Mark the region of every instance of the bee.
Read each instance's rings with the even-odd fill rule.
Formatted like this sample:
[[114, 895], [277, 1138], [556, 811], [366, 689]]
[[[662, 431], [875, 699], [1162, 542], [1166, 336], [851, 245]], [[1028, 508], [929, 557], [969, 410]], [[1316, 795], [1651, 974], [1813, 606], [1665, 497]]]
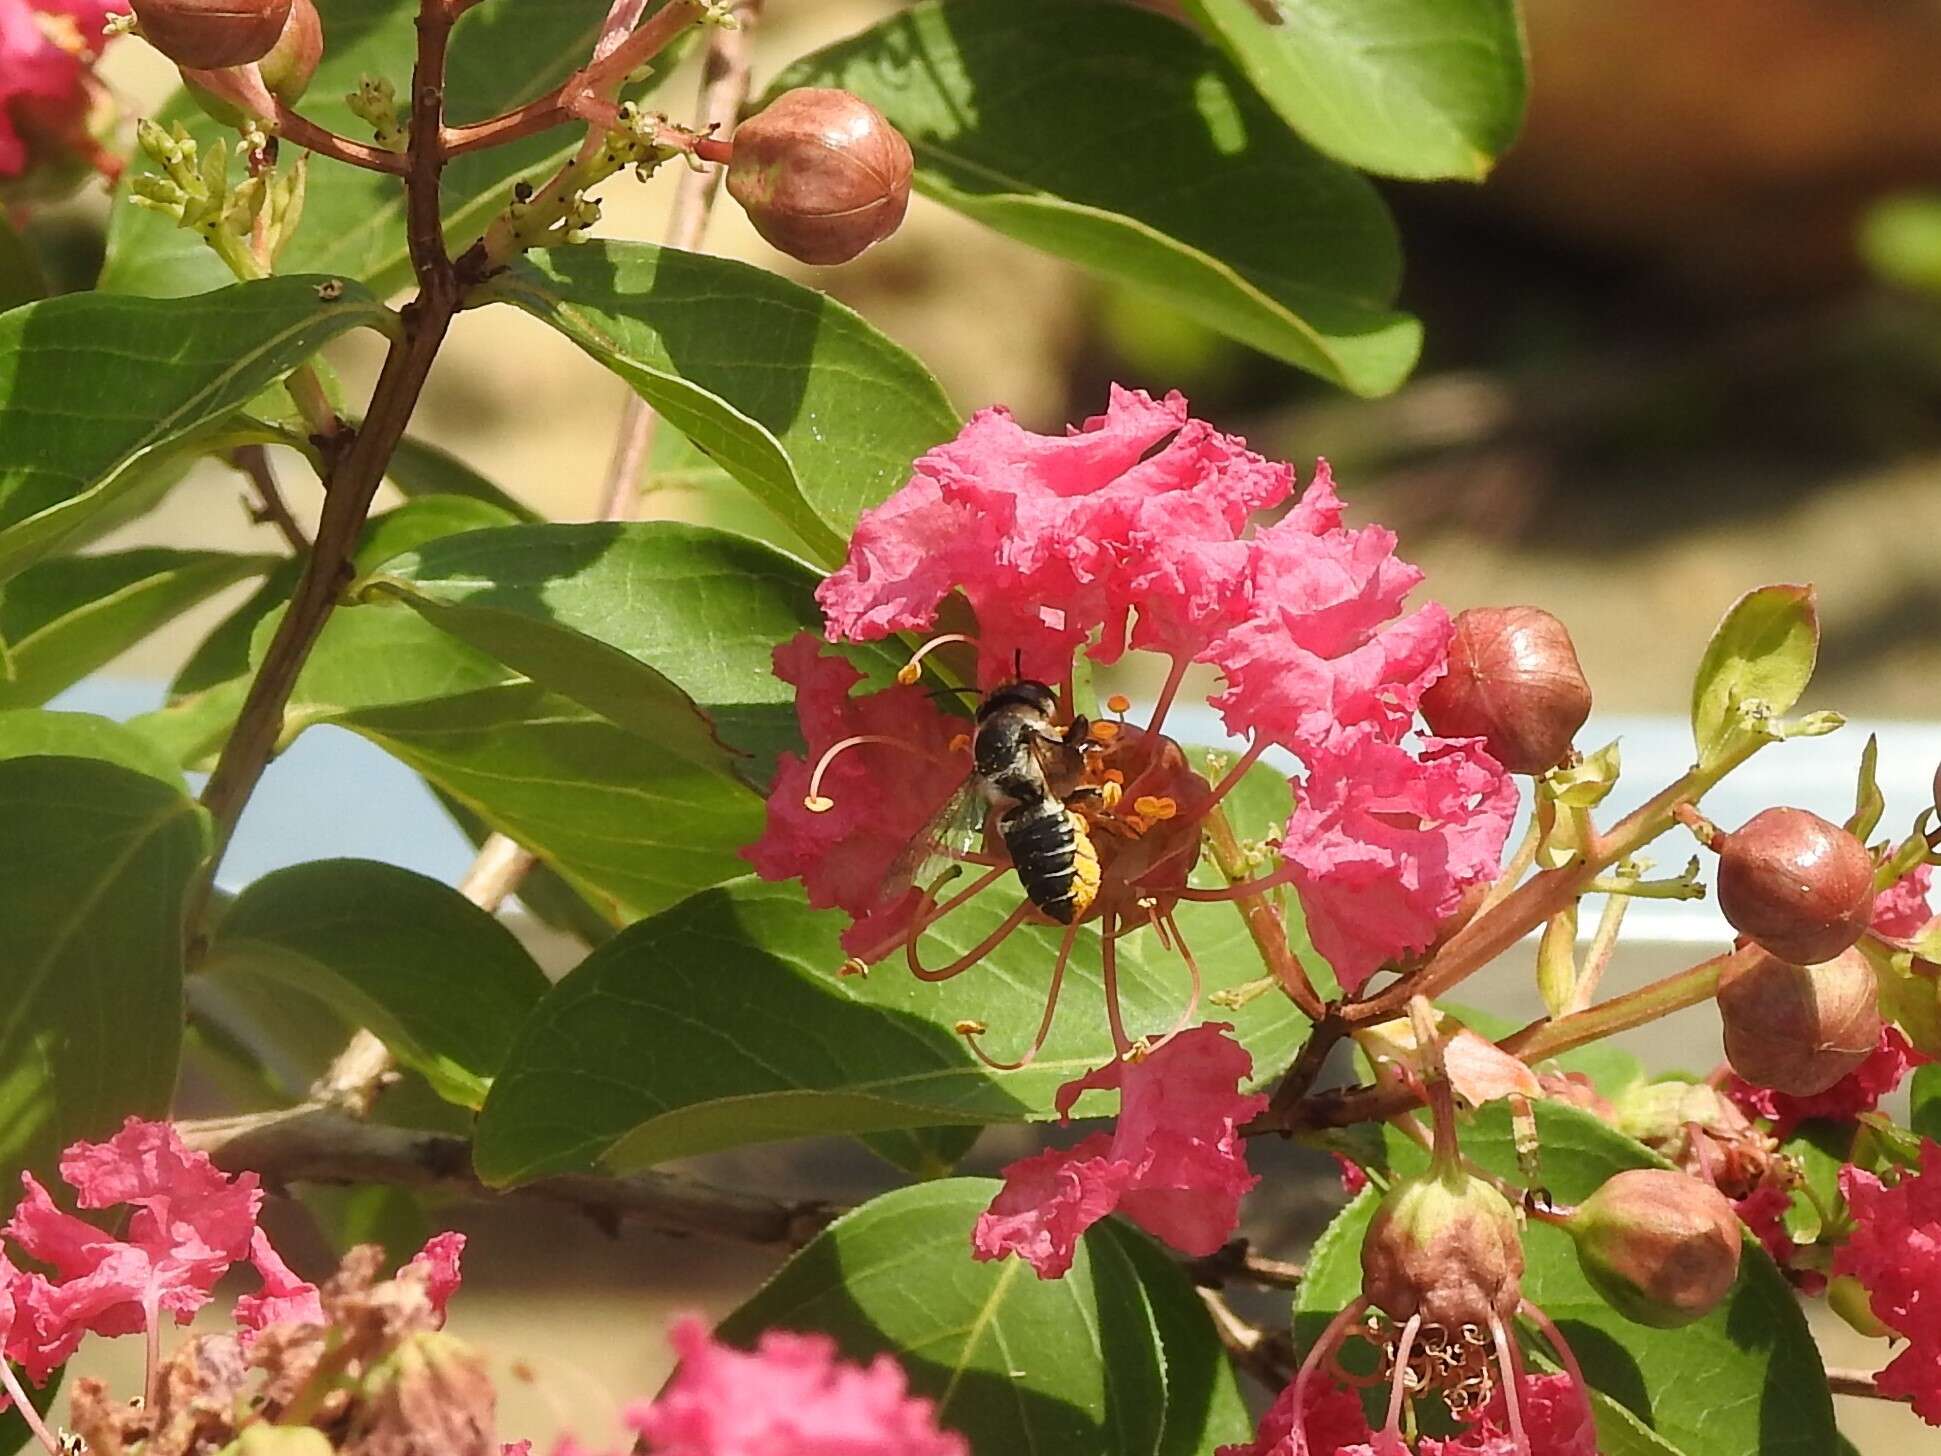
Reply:
[[1063, 728], [1056, 723], [1057, 700], [1052, 688], [1041, 682], [1018, 677], [985, 693], [975, 713], [971, 772], [913, 844], [912, 862], [969, 847], [993, 810], [997, 813], [996, 827], [1027, 897], [1038, 909], [1060, 924], [1073, 924], [1091, 904], [1100, 885], [1100, 864], [1086, 820], [1070, 805], [1099, 791], [1083, 784], [1088, 723], [1082, 715]]

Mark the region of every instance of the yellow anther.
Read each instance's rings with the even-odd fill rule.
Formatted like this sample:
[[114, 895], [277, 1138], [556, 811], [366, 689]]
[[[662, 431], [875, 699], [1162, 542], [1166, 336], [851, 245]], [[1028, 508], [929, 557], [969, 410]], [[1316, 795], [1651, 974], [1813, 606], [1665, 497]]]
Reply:
[[850, 957], [844, 961], [837, 971], [838, 977], [855, 977], [866, 978], [869, 970], [867, 963], [858, 957]]
[[1115, 809], [1123, 799], [1123, 790], [1121, 782], [1109, 780], [1100, 786], [1099, 801], [1102, 807], [1109, 811]]
[[1105, 781], [1122, 786], [1125, 781], [1124, 771], [1117, 769], [1107, 769], [1102, 776]]
[[952, 738], [948, 746], [948, 751], [953, 755], [969, 751], [972, 743], [971, 735], [959, 733]]
[[803, 806], [808, 812], [819, 814], [827, 812], [834, 807], [834, 801], [830, 797], [819, 795], [804, 795]]
[[1129, 711], [1131, 704], [1130, 699], [1121, 694], [1113, 694], [1107, 700], [1106, 706], [1108, 710], [1116, 714], [1123, 714]]
[[1089, 736], [1095, 741], [1102, 743], [1108, 743], [1116, 739], [1120, 732], [1120, 725], [1110, 721], [1102, 721], [1089, 724]]
[[907, 686], [913, 685], [919, 681], [922, 672], [916, 662], [910, 662], [899, 668], [896, 674], [896, 680], [898, 684]]
[[1142, 818], [1154, 820], [1163, 820], [1173, 818], [1177, 811], [1177, 804], [1172, 798], [1161, 796], [1141, 796], [1134, 802], [1134, 812]]
[[956, 1021], [953, 1029], [957, 1034], [965, 1036], [982, 1036], [988, 1031], [988, 1027], [982, 1021], [971, 1019]]

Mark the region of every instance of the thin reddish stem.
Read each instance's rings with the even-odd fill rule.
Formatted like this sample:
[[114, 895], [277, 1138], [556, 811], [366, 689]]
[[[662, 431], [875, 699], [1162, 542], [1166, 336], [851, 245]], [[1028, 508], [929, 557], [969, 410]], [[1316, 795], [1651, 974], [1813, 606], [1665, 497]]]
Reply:
[[1147, 728], [1148, 733], [1159, 733], [1166, 717], [1176, 697], [1185, 675], [1191, 664], [1189, 658], [1183, 655], [1175, 655], [1167, 677], [1162, 687]]
[[1041, 1022], [1031, 1043], [1018, 1060], [1010, 1062], [998, 1061], [984, 1052], [978, 1044], [979, 1033], [966, 1033], [966, 1040], [974, 1054], [994, 1070], [1003, 1071], [1021, 1070], [1032, 1063], [1045, 1045], [1053, 1023], [1063, 981], [1080, 926], [1076, 920], [1066, 930], [1061, 942], [1050, 981]]
[[62, 1456], [62, 1444], [49, 1429], [28, 1396], [7, 1360], [0, 1357], [0, 1385], [11, 1398], [14, 1406], [34, 1437], [51, 1456]]
[[1423, 1322], [1422, 1314], [1416, 1313], [1409, 1317], [1398, 1340], [1392, 1367], [1391, 1386], [1383, 1429], [1384, 1433], [1399, 1438], [1399, 1421], [1408, 1378], [1408, 1359]]
[[1103, 991], [1109, 1027], [1117, 1055], [1123, 1057], [1131, 1051], [1132, 1043], [1125, 1030], [1118, 994], [1116, 937], [1114, 933], [1117, 918], [1108, 910], [1101, 919], [1102, 948], [1102, 973]]
[[1155, 1050], [1164, 1045], [1186, 1028], [1197, 1014], [1202, 993], [1203, 981], [1201, 968], [1175, 919], [1168, 915], [1154, 919], [1154, 927], [1156, 931], [1162, 928], [1170, 935], [1173, 949], [1186, 965], [1189, 975], [1189, 996], [1186, 1006], [1171, 1029], [1151, 1043], [1148, 1050]]
[[921, 964], [918, 953], [918, 939], [914, 934], [906, 943], [906, 961], [911, 972], [920, 980], [933, 983], [946, 980], [976, 965], [1022, 924], [1031, 907], [1030, 902], [1024, 901], [980, 943], [943, 968], [927, 969]]
[[1359, 1321], [1368, 1307], [1366, 1299], [1358, 1296], [1330, 1321], [1304, 1360], [1294, 1380], [1291, 1399], [1292, 1415], [1293, 1456], [1311, 1456], [1305, 1433], [1306, 1395], [1308, 1383], [1319, 1366], [1341, 1342], [1348, 1328]]
[[1531, 1448], [1521, 1419], [1519, 1382], [1520, 1373], [1513, 1342], [1505, 1330], [1501, 1318], [1492, 1310], [1490, 1314], [1490, 1327], [1502, 1376], [1505, 1405], [1513, 1443], [1519, 1456], [1531, 1456]]

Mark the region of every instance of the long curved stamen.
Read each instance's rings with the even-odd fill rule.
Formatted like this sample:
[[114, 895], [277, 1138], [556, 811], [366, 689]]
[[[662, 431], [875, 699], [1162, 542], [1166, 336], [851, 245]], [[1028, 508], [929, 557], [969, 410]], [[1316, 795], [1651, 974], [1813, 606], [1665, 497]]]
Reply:
[[1348, 1304], [1326, 1327], [1304, 1360], [1295, 1378], [1292, 1395], [1293, 1419], [1292, 1427], [1293, 1456], [1311, 1456], [1305, 1430], [1307, 1384], [1323, 1359], [1330, 1356], [1340, 1342], [1347, 1327], [1359, 1321], [1368, 1307], [1366, 1298], [1358, 1297]]
[[936, 892], [959, 871], [953, 868], [942, 875], [923, 891], [907, 939], [914, 944], [932, 926], [1001, 877], [1009, 867], [1000, 865], [989, 870], [940, 906], [935, 899]]
[[20, 1414], [32, 1434], [51, 1456], [59, 1456], [64, 1448], [63, 1444], [48, 1428], [8, 1363], [0, 1358], [0, 1388], [13, 1400], [13, 1406]]
[[1490, 1327], [1502, 1373], [1505, 1404], [1512, 1439], [1518, 1456], [1531, 1456], [1531, 1448], [1521, 1420], [1519, 1383], [1520, 1374], [1512, 1343], [1499, 1316], [1492, 1310], [1490, 1316]]
[[974, 1054], [988, 1066], [997, 1071], [1017, 1071], [1030, 1065], [1043, 1048], [1053, 1023], [1062, 983], [1079, 928], [1075, 920], [1066, 930], [1061, 942], [1050, 981], [1041, 1022], [1031, 1043], [1019, 1059], [1011, 1062], [1001, 1062], [990, 1057], [979, 1047], [977, 1038], [984, 1033], [978, 1031], [965, 1032], [966, 1040]]
[[1115, 916], [1108, 910], [1101, 919], [1103, 990], [1109, 1026], [1117, 1055], [1123, 1057], [1132, 1050], [1132, 1043], [1125, 1030], [1118, 998]]
[[1392, 1367], [1391, 1386], [1383, 1431], [1399, 1435], [1399, 1419], [1403, 1400], [1407, 1392], [1409, 1370], [1408, 1361], [1414, 1342], [1424, 1322], [1419, 1312], [1410, 1316], [1403, 1329], [1395, 1351]]
[[1160, 693], [1147, 729], [1148, 733], [1158, 733], [1177, 695], [1186, 672], [1190, 666], [1190, 659], [1184, 655], [1176, 655]]
[[1188, 1026], [1197, 1014], [1202, 992], [1202, 976], [1200, 967], [1174, 918], [1169, 915], [1154, 920], [1155, 930], [1163, 924], [1172, 938], [1174, 948], [1184, 962], [1189, 972], [1190, 990], [1188, 1002], [1175, 1024], [1162, 1036], [1150, 1044], [1149, 1050], [1155, 1050], [1164, 1045]]
[[924, 658], [936, 649], [949, 644], [958, 643], [975, 646], [974, 640], [964, 634], [949, 633], [933, 637], [918, 648], [896, 674], [897, 683], [905, 685], [915, 684], [920, 676], [920, 665]]
[[906, 961], [910, 970], [918, 979], [928, 982], [947, 980], [978, 963], [1023, 923], [1032, 905], [1026, 900], [977, 945], [944, 967], [932, 969], [923, 967], [918, 957], [918, 938], [914, 935], [906, 941]]
[[1573, 1350], [1553, 1321], [1540, 1307], [1526, 1299], [1519, 1303], [1519, 1313], [1536, 1325], [1552, 1349], [1581, 1396], [1589, 1390]]
[[821, 781], [833, 761], [842, 753], [854, 747], [869, 744], [878, 744], [897, 748], [933, 762], [942, 762], [913, 743], [885, 735], [865, 734], [851, 736], [840, 740], [824, 752], [815, 765], [803, 803], [811, 812], [820, 813], [832, 808], [834, 801], [820, 794]]
[[1219, 902], [1261, 894], [1293, 882], [1295, 870], [1291, 862], [1284, 861], [1280, 867], [1269, 873], [1249, 880], [1233, 882], [1224, 887], [1215, 889], [1198, 889], [1189, 886], [1173, 893], [1180, 899], [1198, 902]]

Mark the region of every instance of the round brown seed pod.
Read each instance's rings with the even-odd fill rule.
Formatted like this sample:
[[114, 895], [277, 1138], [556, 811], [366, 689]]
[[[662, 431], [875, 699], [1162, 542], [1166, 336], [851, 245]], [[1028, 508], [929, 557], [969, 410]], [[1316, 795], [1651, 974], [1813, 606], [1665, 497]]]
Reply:
[[324, 35], [321, 19], [312, 0], [292, 0], [289, 16], [275, 44], [258, 62], [260, 72], [268, 90], [286, 105], [293, 105], [306, 91], [323, 55]]
[[1531, 605], [1494, 608], [1473, 608], [1456, 615], [1446, 674], [1424, 693], [1419, 707], [1432, 732], [1441, 737], [1480, 737], [1489, 753], [1511, 772], [1540, 775], [1563, 759], [1590, 712], [1593, 698], [1566, 627], [1556, 617]]
[[1874, 897], [1872, 859], [1854, 835], [1808, 811], [1776, 807], [1757, 814], [1736, 832], [1717, 836], [1713, 844], [1719, 855], [1716, 886], [1720, 910], [1733, 927], [1781, 960], [1802, 966], [1828, 960], [1854, 944], [1869, 923]]
[[1661, 1168], [1622, 1171], [1608, 1179], [1565, 1221], [1586, 1279], [1621, 1313], [1633, 1321], [1660, 1328], [1676, 1328], [1705, 1316], [1724, 1298], [1737, 1277], [1741, 1247], [1740, 1223], [1730, 1202], [1715, 1188], [1685, 1173]]
[[1830, 961], [1806, 966], [1791, 964], [1765, 953], [1724, 981], [1716, 995], [1724, 1026], [1724, 1054], [1735, 1072], [1748, 1082], [1799, 1097], [1820, 1093], [1861, 1064], [1876, 1047], [1880, 1032], [1876, 976], [1863, 954], [1851, 948]]
[[1517, 1214], [1506, 1198], [1481, 1180], [1458, 1170], [1448, 1174], [1429, 1173], [1398, 1182], [1383, 1199], [1366, 1234], [1361, 1251], [1364, 1297], [1399, 1323], [1416, 1315], [1451, 1332], [1469, 1324], [1486, 1329], [1492, 1315], [1507, 1321], [1521, 1302], [1520, 1283], [1525, 1263]]
[[260, 60], [276, 43], [292, 10], [292, 0], [130, 0], [144, 38], [179, 65], [199, 69], [219, 69]]
[[907, 140], [871, 105], [844, 91], [826, 88], [800, 88], [786, 92], [736, 130], [726, 186], [761, 236], [775, 248], [803, 262], [824, 265], [846, 262], [896, 230], [907, 207], [913, 159]]

